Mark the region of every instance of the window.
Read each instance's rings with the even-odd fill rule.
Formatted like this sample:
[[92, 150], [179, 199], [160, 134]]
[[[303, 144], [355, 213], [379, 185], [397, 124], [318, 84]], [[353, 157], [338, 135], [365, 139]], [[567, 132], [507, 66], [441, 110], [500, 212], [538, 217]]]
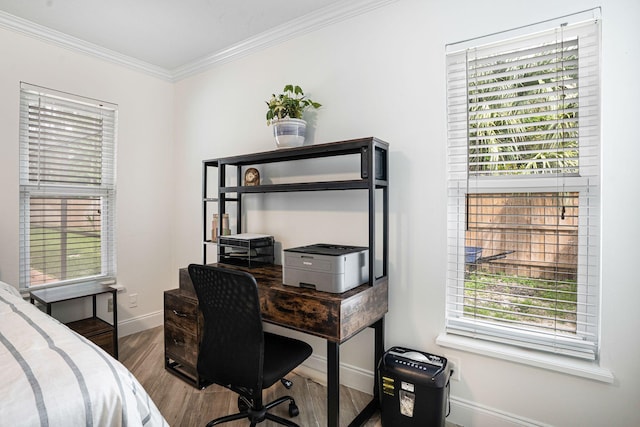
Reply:
[[599, 322], [600, 180], [600, 113], [599, 64], [600, 22], [597, 9], [546, 23], [447, 46], [448, 152], [448, 227], [447, 332], [517, 346], [589, 359], [597, 359]]
[[115, 244], [114, 239], [115, 199], [115, 152], [116, 106], [27, 84], [21, 83], [20, 134], [20, 287], [49, 286], [115, 278]]

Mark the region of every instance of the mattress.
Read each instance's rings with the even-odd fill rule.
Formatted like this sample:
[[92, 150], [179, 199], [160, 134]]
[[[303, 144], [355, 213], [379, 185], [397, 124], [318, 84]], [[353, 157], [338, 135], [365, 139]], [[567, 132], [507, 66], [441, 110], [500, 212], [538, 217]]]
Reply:
[[128, 369], [97, 346], [29, 303], [22, 298], [13, 286], [0, 282], [0, 371], [2, 375], [0, 386], [0, 421], [22, 426], [115, 426], [164, 426], [168, 424], [144, 389]]

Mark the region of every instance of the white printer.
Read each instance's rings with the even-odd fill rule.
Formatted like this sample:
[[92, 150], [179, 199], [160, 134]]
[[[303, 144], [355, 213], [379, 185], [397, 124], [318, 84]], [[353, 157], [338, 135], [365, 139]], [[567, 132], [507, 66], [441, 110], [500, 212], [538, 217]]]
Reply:
[[283, 281], [285, 285], [308, 288], [334, 293], [342, 293], [367, 282], [369, 278], [369, 252], [367, 247], [334, 245], [321, 243], [283, 250]]

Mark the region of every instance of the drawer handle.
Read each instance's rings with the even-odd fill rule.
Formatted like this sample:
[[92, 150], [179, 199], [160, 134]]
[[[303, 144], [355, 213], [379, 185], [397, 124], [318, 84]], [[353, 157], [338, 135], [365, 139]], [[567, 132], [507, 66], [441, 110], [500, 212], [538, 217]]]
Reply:
[[183, 347], [185, 346], [185, 342], [176, 340], [177, 339], [173, 339], [173, 341], [176, 346]]
[[178, 311], [174, 309], [175, 310], [172, 310], [175, 315], [179, 317], [187, 317], [187, 314], [186, 313], [178, 312]]

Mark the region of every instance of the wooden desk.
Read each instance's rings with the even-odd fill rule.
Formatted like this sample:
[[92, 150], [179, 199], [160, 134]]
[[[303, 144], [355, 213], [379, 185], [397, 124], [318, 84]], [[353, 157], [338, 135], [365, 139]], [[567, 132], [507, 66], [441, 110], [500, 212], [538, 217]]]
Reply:
[[[384, 353], [384, 316], [388, 309], [388, 282], [386, 278], [376, 280], [373, 286], [365, 284], [341, 294], [334, 294], [307, 289], [282, 285], [282, 265], [273, 265], [250, 269], [232, 265], [218, 264], [227, 268], [247, 271], [255, 277], [258, 284], [263, 321], [323, 338], [327, 340], [327, 365], [328, 423], [329, 427], [337, 427], [339, 423], [339, 349], [341, 344], [368, 327], [374, 327], [375, 342], [374, 359], [376, 363]], [[378, 407], [377, 387], [374, 385], [374, 397], [367, 407], [354, 420], [350, 425], [362, 425]], [[195, 293], [187, 269], [183, 267], [179, 273], [180, 291], [195, 298]]]
[[[93, 311], [92, 317], [65, 324], [70, 328], [98, 345], [111, 354], [114, 358], [118, 358], [117, 306], [117, 290], [107, 285], [97, 283], [91, 284], [72, 285], [36, 290], [30, 292], [30, 301], [33, 305], [35, 301], [46, 306], [46, 311], [49, 316], [52, 312], [52, 304], [64, 301], [88, 297], [92, 297]], [[97, 317], [97, 313], [96, 296], [105, 293], [111, 293], [113, 300], [113, 325]]]

